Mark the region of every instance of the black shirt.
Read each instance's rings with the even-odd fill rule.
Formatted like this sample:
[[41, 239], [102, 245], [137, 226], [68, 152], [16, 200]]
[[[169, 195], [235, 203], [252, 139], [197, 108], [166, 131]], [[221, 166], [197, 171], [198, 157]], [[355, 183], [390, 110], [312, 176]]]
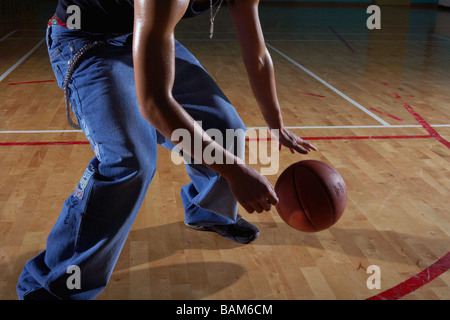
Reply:
[[[95, 32], [122, 33], [132, 32], [134, 23], [134, 0], [58, 0], [58, 4], [56, 10], [56, 16], [62, 23], [66, 23], [68, 18], [71, 14], [67, 14], [67, 8], [72, 5], [78, 6], [80, 10], [81, 29], [86, 31]], [[188, 9], [184, 17], [192, 17], [200, 14], [208, 10], [210, 6], [209, 3], [203, 4], [194, 4], [195, 0], [191, 0]], [[213, 0], [213, 4], [217, 4], [218, 0]]]

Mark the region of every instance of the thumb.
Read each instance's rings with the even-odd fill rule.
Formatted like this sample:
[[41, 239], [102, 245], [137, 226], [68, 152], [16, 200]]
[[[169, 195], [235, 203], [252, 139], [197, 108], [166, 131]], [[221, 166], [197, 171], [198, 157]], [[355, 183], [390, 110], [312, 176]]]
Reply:
[[278, 204], [279, 200], [277, 195], [274, 189], [272, 188], [270, 188], [270, 191], [267, 197], [267, 201], [268, 200], [270, 204], [274, 205]]

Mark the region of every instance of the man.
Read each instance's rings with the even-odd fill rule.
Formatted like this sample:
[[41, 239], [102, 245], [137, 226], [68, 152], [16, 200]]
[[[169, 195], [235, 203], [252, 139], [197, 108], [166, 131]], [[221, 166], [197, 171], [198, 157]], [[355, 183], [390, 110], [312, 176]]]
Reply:
[[[179, 141], [173, 138], [173, 131], [180, 129], [188, 131], [193, 141], [201, 141], [201, 149], [210, 148], [223, 155], [223, 160], [208, 164], [197, 158], [185, 167], [192, 181], [180, 190], [185, 212], [185, 224], [193, 229], [216, 232], [226, 238], [241, 243], [249, 243], [259, 236], [259, 230], [237, 214], [238, 201], [248, 213], [268, 211], [278, 200], [273, 188], [266, 178], [240, 160], [244, 136], [220, 145], [206, 135], [205, 130], [216, 129], [225, 134], [226, 129], [245, 130], [245, 126], [228, 100], [196, 59], [174, 37], [174, 28], [183, 17], [211, 11], [211, 25], [215, 16], [213, 7], [219, 1], [199, 0], [59, 0], [55, 16], [51, 21], [46, 35], [51, 63], [60, 87], [65, 90], [66, 99], [95, 153], [75, 191], [65, 202], [60, 215], [47, 240], [46, 250], [26, 263], [16, 288], [20, 299], [94, 299], [106, 285], [156, 170], [157, 143], [171, 150], [176, 146], [185, 157], [195, 158], [193, 147], [188, 141]], [[278, 131], [279, 143], [295, 151], [305, 154], [316, 148], [284, 128], [276, 93], [272, 61], [265, 46], [258, 15], [258, 0], [234, 0], [227, 3], [237, 34], [253, 92], [269, 128]], [[79, 29], [69, 28], [71, 4], [80, 11], [81, 23]], [[74, 287], [67, 284], [69, 270], [80, 270], [80, 284]]]

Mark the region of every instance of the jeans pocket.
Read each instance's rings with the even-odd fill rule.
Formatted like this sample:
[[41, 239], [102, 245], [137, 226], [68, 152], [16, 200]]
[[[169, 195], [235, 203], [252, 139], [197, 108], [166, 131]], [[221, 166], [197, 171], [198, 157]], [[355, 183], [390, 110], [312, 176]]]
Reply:
[[52, 37], [51, 32], [51, 27], [47, 32], [47, 42], [49, 59], [57, 81], [59, 87], [62, 89], [65, 77], [64, 72], [66, 70], [67, 62], [62, 55], [63, 52], [61, 42], [56, 38]]
[[58, 56], [62, 51], [58, 48], [51, 50], [49, 50], [49, 52], [50, 62], [53, 63]]

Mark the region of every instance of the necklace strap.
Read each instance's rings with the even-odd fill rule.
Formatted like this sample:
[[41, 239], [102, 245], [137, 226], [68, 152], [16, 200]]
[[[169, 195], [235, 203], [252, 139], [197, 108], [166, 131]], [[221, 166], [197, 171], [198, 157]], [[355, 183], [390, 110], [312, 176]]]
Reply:
[[221, 0], [215, 12], [213, 12], [213, 0], [210, 0], [210, 34], [209, 38], [211, 39], [213, 38], [214, 28], [214, 24], [215, 18], [220, 9], [221, 6], [223, 2], [223, 0]]

